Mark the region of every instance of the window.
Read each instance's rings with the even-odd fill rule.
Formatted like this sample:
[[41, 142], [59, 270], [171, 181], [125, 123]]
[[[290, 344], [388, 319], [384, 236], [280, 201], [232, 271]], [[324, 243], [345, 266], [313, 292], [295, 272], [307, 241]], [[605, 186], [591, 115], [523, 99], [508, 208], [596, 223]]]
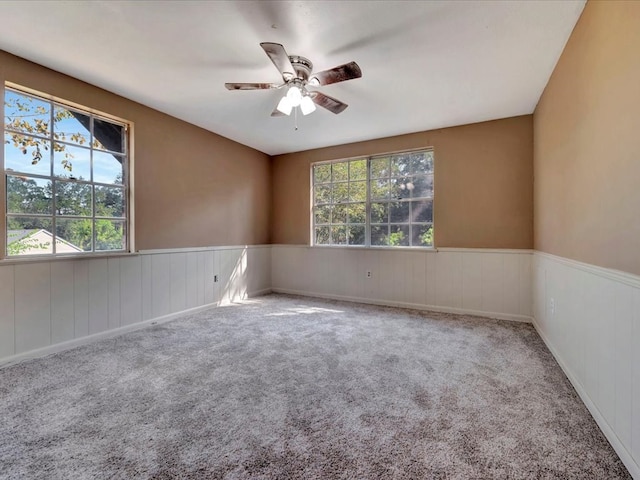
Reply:
[[434, 159], [432, 150], [423, 150], [371, 157], [312, 164], [313, 200], [313, 245], [398, 246], [433, 247], [433, 179]]
[[126, 123], [15, 89], [6, 86], [4, 96], [4, 166], [6, 193], [6, 218], [5, 243], [7, 256], [74, 254], [97, 252], [124, 251], [128, 250], [128, 165], [128, 128]]

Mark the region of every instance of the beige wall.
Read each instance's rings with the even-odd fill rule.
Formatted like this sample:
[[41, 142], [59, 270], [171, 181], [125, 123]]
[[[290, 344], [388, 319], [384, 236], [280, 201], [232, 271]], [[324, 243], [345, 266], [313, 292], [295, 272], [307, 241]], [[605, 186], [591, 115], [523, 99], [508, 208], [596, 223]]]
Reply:
[[640, 274], [640, 1], [589, 1], [570, 38], [536, 109], [534, 117], [534, 213], [535, 249], [600, 266]]
[[132, 121], [135, 127], [135, 214], [136, 248], [140, 250], [218, 245], [260, 244], [269, 242], [270, 176], [270, 160], [267, 155], [144, 106], [85, 83], [0, 51], [0, 82], [8, 81]]
[[532, 115], [506, 119], [374, 140], [277, 156], [273, 158], [273, 219], [272, 242], [278, 244], [308, 244], [310, 240], [310, 163], [318, 161], [345, 158], [433, 146], [435, 154], [435, 197], [434, 214], [436, 247], [498, 248], [531, 248], [533, 240], [532, 198]]

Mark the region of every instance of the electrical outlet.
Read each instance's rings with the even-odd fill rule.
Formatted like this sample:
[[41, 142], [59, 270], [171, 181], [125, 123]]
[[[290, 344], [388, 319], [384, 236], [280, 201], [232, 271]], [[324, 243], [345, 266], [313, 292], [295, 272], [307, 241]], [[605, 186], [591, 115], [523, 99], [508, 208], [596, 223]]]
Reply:
[[372, 272], [371, 271], [367, 271], [366, 273], [366, 277], [369, 278], [373, 277], [372, 276]]
[[214, 275], [214, 283], [217, 282], [218, 282], [218, 275]]
[[550, 298], [550, 313], [552, 317], [555, 315], [555, 300], [554, 298]]

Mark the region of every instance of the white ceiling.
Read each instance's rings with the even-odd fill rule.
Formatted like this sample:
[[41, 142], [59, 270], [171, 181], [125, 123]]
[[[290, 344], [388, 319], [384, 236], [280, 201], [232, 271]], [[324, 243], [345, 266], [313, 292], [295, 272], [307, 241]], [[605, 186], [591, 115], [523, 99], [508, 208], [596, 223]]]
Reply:
[[[355, 1], [0, 1], [0, 48], [106, 89], [272, 155], [432, 129], [532, 113], [565, 44], [585, 4], [585, 0], [411, 1]], [[308, 117], [298, 117], [299, 131], [294, 130], [294, 117], [270, 118], [282, 91], [226, 91], [224, 82], [281, 82], [281, 77], [258, 43], [263, 42], [283, 43], [289, 54], [309, 57], [317, 72], [354, 60], [361, 66], [363, 78], [319, 88], [351, 106], [338, 116], [320, 108]]]

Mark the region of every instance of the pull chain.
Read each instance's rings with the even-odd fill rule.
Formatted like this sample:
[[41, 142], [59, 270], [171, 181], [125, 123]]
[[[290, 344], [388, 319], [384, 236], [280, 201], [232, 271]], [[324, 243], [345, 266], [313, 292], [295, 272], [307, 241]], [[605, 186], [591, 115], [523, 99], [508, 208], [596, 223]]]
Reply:
[[298, 129], [297, 120], [297, 114], [298, 108], [296, 107], [294, 107], [294, 121], [295, 131], [299, 130]]

